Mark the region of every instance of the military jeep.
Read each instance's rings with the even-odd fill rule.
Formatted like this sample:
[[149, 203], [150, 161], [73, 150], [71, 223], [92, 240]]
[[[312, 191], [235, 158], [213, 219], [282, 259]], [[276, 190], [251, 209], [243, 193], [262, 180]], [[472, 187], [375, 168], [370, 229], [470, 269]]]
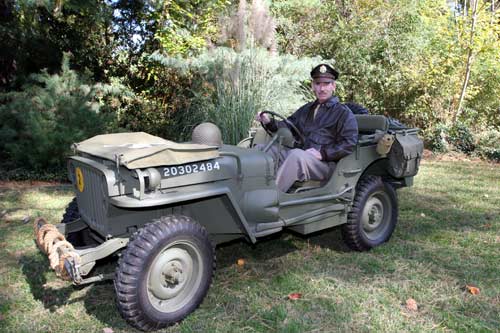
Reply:
[[[357, 115], [359, 138], [353, 153], [338, 161], [329, 180], [297, 182], [288, 193], [280, 192], [275, 185], [276, 163], [266, 152], [272, 145], [291, 146], [299, 134], [282, 128], [275, 133], [268, 133], [262, 128], [252, 131], [249, 137], [236, 146], [222, 144], [219, 129], [211, 123], [200, 124], [193, 132], [192, 142], [177, 143], [143, 133], [122, 133], [97, 136], [74, 145], [74, 155], [68, 159], [69, 177], [75, 189], [75, 198], [68, 206], [60, 224], [53, 225], [40, 218], [34, 224], [36, 243], [46, 253], [57, 275], [79, 285], [113, 278], [119, 312], [128, 323], [141, 330], [155, 330], [179, 321], [197, 308], [207, 293], [215, 268], [215, 245], [242, 237], [252, 243], [287, 228], [304, 235], [341, 225], [343, 238], [349, 247], [358, 251], [366, 251], [387, 241], [395, 228], [398, 216], [396, 189], [412, 185], [414, 177], [417, 173], [424, 145], [417, 136], [418, 128], [391, 127], [387, 117], [376, 115]], [[119, 257], [116, 273], [89, 275], [97, 261], [112, 255]], [[254, 148], [258, 144], [265, 147], [261, 150]]]

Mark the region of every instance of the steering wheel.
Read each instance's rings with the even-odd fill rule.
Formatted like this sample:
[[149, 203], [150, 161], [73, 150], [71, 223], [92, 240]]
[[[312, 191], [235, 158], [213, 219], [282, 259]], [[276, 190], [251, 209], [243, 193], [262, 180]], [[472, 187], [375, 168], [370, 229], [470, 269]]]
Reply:
[[[293, 123], [281, 115], [272, 111], [262, 111], [261, 114], [269, 114], [273, 120], [270, 122], [274, 122], [276, 117], [286, 123], [286, 125], [294, 131], [296, 135], [294, 136], [296, 140], [297, 145], [299, 146], [303, 146], [305, 142], [305, 137]], [[264, 124], [261, 120], [260, 122], [262, 127], [263, 127], [267, 134], [268, 134], [272, 137], [276, 135], [276, 133], [271, 132]]]

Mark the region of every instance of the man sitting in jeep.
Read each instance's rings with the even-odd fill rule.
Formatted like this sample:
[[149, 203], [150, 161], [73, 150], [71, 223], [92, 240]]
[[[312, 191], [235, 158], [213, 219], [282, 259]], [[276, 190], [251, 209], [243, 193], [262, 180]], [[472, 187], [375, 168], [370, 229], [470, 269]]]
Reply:
[[[338, 97], [333, 96], [336, 86], [336, 81], [339, 75], [337, 71], [327, 64], [320, 64], [311, 70], [312, 84], [312, 89], [316, 97], [315, 101], [305, 104], [287, 119], [303, 134], [303, 146], [298, 149], [277, 148], [276, 146], [271, 147], [268, 152], [272, 154], [275, 161], [280, 165], [276, 176], [277, 188], [286, 193], [295, 181], [320, 180], [325, 180], [329, 178], [336, 162], [352, 152], [357, 140], [358, 131], [356, 119], [348, 107], [340, 103]], [[267, 113], [259, 112], [256, 116], [256, 120], [260, 121], [268, 130], [274, 132], [280, 127], [289, 127], [285, 121], [278, 122], [270, 118]], [[298, 132], [293, 135], [300, 135]]]

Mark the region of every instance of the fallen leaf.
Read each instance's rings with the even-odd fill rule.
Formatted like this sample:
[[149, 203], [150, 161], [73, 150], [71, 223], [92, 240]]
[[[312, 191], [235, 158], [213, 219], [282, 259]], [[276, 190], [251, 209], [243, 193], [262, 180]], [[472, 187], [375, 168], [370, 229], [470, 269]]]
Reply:
[[468, 285], [466, 285], [466, 289], [472, 294], [474, 295], [478, 295], [480, 293], [480, 289], [474, 286]]
[[245, 265], [245, 260], [243, 259], [238, 259], [237, 261], [237, 265], [240, 266], [240, 267]]
[[112, 333], [114, 332], [112, 328], [109, 328], [107, 327], [103, 329], [103, 333]]
[[288, 299], [293, 300], [297, 300], [301, 298], [302, 296], [302, 294], [300, 293], [292, 293], [288, 295]]
[[406, 300], [406, 309], [410, 311], [414, 312], [418, 310], [418, 306], [416, 301], [412, 298], [410, 298]]

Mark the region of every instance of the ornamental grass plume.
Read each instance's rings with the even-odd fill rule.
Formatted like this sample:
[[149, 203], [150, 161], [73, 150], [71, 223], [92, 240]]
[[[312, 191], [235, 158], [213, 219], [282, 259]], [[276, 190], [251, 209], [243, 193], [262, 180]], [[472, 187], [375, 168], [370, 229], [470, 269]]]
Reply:
[[238, 7], [234, 14], [228, 18], [223, 18], [220, 20], [225, 21], [220, 24], [222, 28], [219, 40], [219, 45], [226, 45], [234, 49], [238, 52], [241, 52], [248, 48], [259, 47], [264, 48], [273, 54], [277, 54], [276, 31], [276, 24], [275, 20], [270, 13], [269, 9], [262, 0], [253, 0], [250, 9], [248, 8], [245, 0], [240, 0]]
[[249, 48], [239, 53], [232, 48], [218, 47], [207, 51], [192, 59], [178, 59], [172, 61], [157, 53], [149, 59], [165, 69], [158, 68], [158, 70], [173, 70], [172, 66], [177, 66], [180, 72], [192, 77], [189, 91], [192, 96], [184, 96], [189, 99], [189, 108], [175, 113], [179, 118], [174, 123], [183, 123], [179, 128], [181, 138], [188, 139], [192, 128], [202, 121], [211, 121], [222, 129], [224, 143], [236, 144], [246, 136], [252, 124], [256, 111], [273, 110], [286, 116], [303, 104], [309, 96], [304, 95], [303, 85], [309, 78], [309, 70], [322, 59], [316, 58], [299, 58], [289, 55], [274, 55], [262, 48]]

